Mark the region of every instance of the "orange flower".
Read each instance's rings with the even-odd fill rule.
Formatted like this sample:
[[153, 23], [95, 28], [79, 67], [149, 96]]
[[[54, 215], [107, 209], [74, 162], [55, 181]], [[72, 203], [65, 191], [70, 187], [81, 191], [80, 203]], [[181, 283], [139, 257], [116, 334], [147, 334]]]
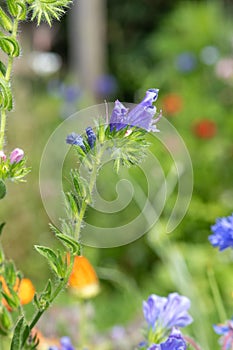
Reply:
[[69, 283], [70, 291], [76, 295], [82, 298], [89, 298], [95, 296], [99, 291], [99, 281], [94, 269], [86, 257], [82, 256], [75, 256], [73, 267], [69, 280]]
[[193, 128], [194, 134], [198, 137], [204, 139], [209, 139], [215, 136], [217, 130], [215, 122], [211, 120], [207, 119], [203, 119], [195, 124]]
[[[27, 278], [23, 278], [20, 280], [17, 276], [16, 281], [13, 290], [17, 292], [21, 305], [23, 305], [27, 304], [31, 302], [33, 298], [35, 293], [35, 289], [31, 281]], [[2, 284], [2, 288], [5, 293], [10, 296], [10, 292], [8, 287], [3, 276], [0, 276], [0, 281]], [[2, 303], [10, 310], [9, 306], [4, 298], [2, 298]]]
[[163, 99], [163, 109], [168, 115], [172, 115], [178, 113], [182, 108], [182, 100], [180, 96], [175, 94], [167, 94]]

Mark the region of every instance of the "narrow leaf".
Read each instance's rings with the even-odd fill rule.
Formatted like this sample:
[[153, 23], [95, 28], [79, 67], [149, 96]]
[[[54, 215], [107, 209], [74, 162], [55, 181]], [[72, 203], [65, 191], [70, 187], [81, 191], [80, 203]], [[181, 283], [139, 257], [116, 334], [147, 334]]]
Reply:
[[6, 223], [4, 222], [0, 224], [0, 236], [1, 236], [3, 228], [4, 227]]
[[0, 25], [5, 31], [10, 32], [12, 31], [13, 27], [13, 25], [11, 20], [8, 16], [3, 10], [0, 6]]
[[56, 234], [56, 237], [70, 250], [71, 250], [74, 255], [79, 255], [80, 253], [80, 244], [72, 238], [64, 234]]
[[4, 182], [2, 182], [4, 181], [0, 179], [0, 199], [3, 199], [5, 197], [6, 193], [6, 187]]
[[25, 331], [30, 327], [28, 327], [24, 317], [25, 316], [21, 316], [18, 321], [15, 327], [14, 334], [12, 339], [11, 346], [10, 350], [22, 350], [22, 346], [23, 346], [22, 342], [22, 338]]

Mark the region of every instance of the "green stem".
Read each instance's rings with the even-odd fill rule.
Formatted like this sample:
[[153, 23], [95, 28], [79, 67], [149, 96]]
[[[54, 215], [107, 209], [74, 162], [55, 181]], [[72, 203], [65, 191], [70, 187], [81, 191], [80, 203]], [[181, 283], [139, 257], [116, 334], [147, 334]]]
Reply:
[[[1, 117], [0, 136], [0, 150], [2, 150], [4, 146], [5, 133], [6, 127], [6, 112], [4, 109], [0, 109]], [[8, 83], [10, 81], [13, 65], [13, 63], [14, 57], [9, 56], [8, 61], [7, 67], [6, 70], [5, 79]], [[13, 23], [13, 26], [12, 33], [10, 37], [16, 40], [17, 38], [18, 25], [18, 21], [16, 18]]]
[[226, 312], [225, 311], [220, 293], [212, 268], [208, 268], [207, 271], [207, 273], [209, 281], [210, 286], [213, 296], [217, 311], [221, 320], [224, 322], [227, 318]]
[[29, 326], [29, 327], [28, 331], [23, 334], [22, 344], [22, 348], [25, 344], [25, 342], [26, 342], [31, 331], [37, 323], [45, 311], [48, 309], [55, 299], [60, 293], [67, 285], [73, 266], [74, 258], [75, 257], [71, 256], [71, 260], [66, 272], [66, 275], [63, 280], [59, 280], [59, 283], [54, 291], [51, 296], [46, 306], [43, 310], [38, 310], [34, 316]]
[[[101, 159], [104, 152], [104, 147], [101, 145], [99, 150], [96, 155], [95, 162], [94, 162], [90, 178], [89, 186], [90, 192], [91, 193], [93, 192], [94, 186], [96, 182], [96, 179], [98, 174], [98, 170], [101, 163]], [[88, 203], [85, 201], [83, 201], [81, 207], [78, 218], [77, 219], [77, 223], [75, 228], [74, 237], [79, 243], [80, 240], [80, 235], [81, 227], [83, 220], [87, 207]]]

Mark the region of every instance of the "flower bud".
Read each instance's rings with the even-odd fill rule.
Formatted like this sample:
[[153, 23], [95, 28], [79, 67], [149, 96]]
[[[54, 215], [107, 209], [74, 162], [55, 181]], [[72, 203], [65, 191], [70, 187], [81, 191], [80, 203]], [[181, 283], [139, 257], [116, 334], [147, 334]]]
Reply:
[[5, 154], [1, 149], [0, 154], [0, 161], [5, 161], [6, 159], [6, 155]]
[[19, 163], [22, 159], [24, 156], [24, 151], [22, 149], [18, 148], [17, 148], [13, 150], [10, 155], [10, 161], [11, 165], [13, 163]]

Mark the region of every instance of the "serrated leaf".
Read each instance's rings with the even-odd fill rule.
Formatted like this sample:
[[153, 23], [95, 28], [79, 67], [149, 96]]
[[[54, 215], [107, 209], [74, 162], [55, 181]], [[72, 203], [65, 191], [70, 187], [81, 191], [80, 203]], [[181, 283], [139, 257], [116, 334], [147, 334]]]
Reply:
[[64, 234], [60, 233], [61, 234], [56, 234], [56, 237], [70, 250], [73, 254], [74, 255], [79, 255], [80, 253], [80, 244], [72, 238]]
[[18, 57], [20, 53], [20, 48], [19, 44], [17, 40], [11, 37], [5, 36], [1, 37], [0, 38], [0, 46], [3, 51], [9, 56], [12, 57]]
[[5, 197], [6, 193], [6, 186], [3, 180], [0, 179], [0, 199], [3, 199]]
[[10, 32], [11, 32], [13, 28], [13, 24], [12, 21], [2, 8], [0, 6], [0, 25], [5, 31]]

